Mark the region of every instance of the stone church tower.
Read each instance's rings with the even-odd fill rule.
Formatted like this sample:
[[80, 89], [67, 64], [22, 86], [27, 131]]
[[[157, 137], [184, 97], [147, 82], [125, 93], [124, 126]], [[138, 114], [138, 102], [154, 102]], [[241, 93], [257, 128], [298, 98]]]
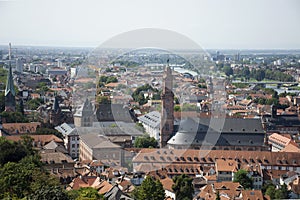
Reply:
[[173, 80], [172, 71], [169, 65], [168, 64], [165, 68], [163, 76], [163, 85], [161, 98], [162, 104], [161, 114], [160, 133], [160, 147], [162, 148], [166, 146], [168, 141], [171, 137], [173, 133], [174, 129], [174, 95], [172, 89], [173, 91]]
[[93, 126], [94, 118], [94, 109], [92, 104], [87, 98], [83, 105], [74, 115], [74, 123], [76, 127], [91, 127]]
[[61, 124], [62, 122], [63, 124], [63, 117], [59, 104], [57, 97], [55, 95], [53, 106], [52, 105], [52, 110], [50, 112], [50, 124], [54, 125], [52, 126], [57, 126]]

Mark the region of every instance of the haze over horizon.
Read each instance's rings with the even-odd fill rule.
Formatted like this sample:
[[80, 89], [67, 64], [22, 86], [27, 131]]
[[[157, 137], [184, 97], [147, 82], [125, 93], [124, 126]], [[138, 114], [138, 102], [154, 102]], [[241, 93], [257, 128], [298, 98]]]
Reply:
[[95, 0], [83, 1], [55, 1], [21, 0], [11, 1], [0, 1], [0, 22], [2, 31], [0, 33], [0, 45], [6, 45], [10, 42], [15, 45], [34, 46], [84, 47], [96, 47], [115, 36], [133, 30], [145, 28], [154, 28], [171, 30], [189, 38], [205, 49], [300, 49], [300, 29], [299, 25], [300, 13], [300, 0], [247, 0], [243, 1], [235, 0], [220, 1], [216, 0], [199, 0], [177, 1], [168, 0], [164, 1], [155, 0], [151, 1], [141, 1], [137, 0], [125, 1], [114, 0], [110, 1], [99, 1]]

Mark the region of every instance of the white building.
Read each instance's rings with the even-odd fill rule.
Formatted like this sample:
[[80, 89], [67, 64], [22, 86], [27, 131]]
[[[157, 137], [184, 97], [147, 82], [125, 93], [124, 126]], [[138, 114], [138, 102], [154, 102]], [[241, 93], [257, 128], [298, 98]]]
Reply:
[[64, 144], [69, 154], [72, 158], [78, 158], [79, 156], [79, 152], [80, 146], [79, 148], [80, 143], [80, 139], [78, 133], [78, 132], [74, 126], [66, 123], [64, 123], [60, 125], [55, 127], [56, 130], [63, 134], [64, 138]]
[[142, 123], [143, 127], [144, 127], [146, 132], [151, 136], [149, 137], [153, 137], [158, 141], [160, 137], [160, 127], [161, 115], [158, 111], [154, 111], [145, 115], [138, 117], [139, 122]]

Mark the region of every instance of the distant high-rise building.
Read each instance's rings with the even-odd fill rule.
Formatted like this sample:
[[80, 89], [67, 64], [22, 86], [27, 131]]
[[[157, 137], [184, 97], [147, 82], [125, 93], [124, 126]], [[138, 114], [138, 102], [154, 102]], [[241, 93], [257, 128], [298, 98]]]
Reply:
[[71, 78], [75, 78], [77, 74], [77, 68], [76, 67], [72, 67], [71, 69], [70, 67], [71, 74]]
[[160, 146], [161, 148], [167, 145], [168, 140], [170, 139], [173, 133], [174, 129], [174, 101], [173, 84], [173, 80], [172, 71], [169, 65], [167, 65], [164, 72], [163, 77], [163, 85], [161, 98], [162, 102], [160, 130]]
[[23, 67], [24, 63], [22, 59], [18, 58], [16, 60], [16, 71], [20, 73], [23, 73]]
[[57, 67], [61, 68], [62, 66], [62, 61], [61, 60], [57, 60]]
[[240, 61], [240, 53], [238, 51], [237, 54], [235, 56], [235, 61]]

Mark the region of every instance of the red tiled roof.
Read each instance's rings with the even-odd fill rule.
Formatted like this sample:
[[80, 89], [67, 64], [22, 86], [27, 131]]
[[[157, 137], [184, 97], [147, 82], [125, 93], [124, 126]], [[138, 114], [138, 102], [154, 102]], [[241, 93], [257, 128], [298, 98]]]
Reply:
[[41, 123], [39, 122], [32, 122], [28, 123], [3, 123], [2, 125], [4, 130], [5, 130], [11, 134], [18, 134], [31, 133], [35, 133], [37, 128], [37, 127], [41, 126]]
[[174, 183], [172, 179], [167, 177], [168, 178], [161, 179], [160, 181], [162, 184], [165, 190], [167, 190], [171, 192], [173, 192], [172, 186]]
[[[58, 143], [63, 143], [63, 140], [54, 135], [27, 135], [34, 139], [35, 144], [40, 143], [41, 146], [43, 146], [48, 143], [52, 141], [54, 141]], [[21, 137], [23, 136], [19, 135], [14, 135], [10, 136], [6, 136], [7, 139], [10, 140], [17, 142], [21, 140], [22, 139]]]

